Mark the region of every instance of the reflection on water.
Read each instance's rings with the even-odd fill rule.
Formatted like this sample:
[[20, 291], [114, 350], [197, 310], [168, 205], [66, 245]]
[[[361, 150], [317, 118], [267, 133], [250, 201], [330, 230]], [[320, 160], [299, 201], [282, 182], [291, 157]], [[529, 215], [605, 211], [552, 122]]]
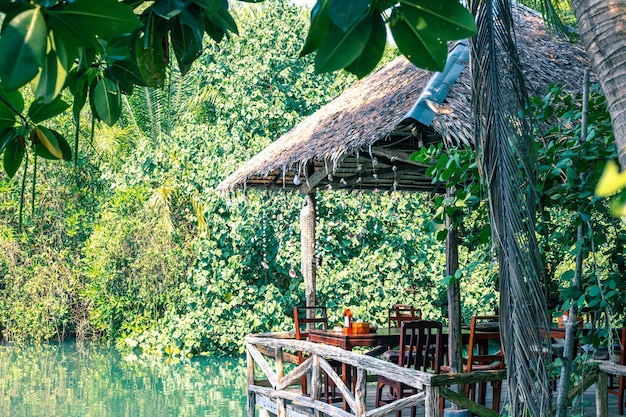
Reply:
[[245, 392], [246, 388], [245, 361], [237, 357], [199, 358], [186, 363], [167, 365], [161, 362], [122, 358], [115, 350], [99, 347], [88, 347], [79, 351], [72, 343], [52, 346], [0, 346], [0, 409], [3, 415], [15, 417], [65, 416], [114, 417], [121, 416], [136, 417], [171, 416], [184, 417], [201, 416], [205, 417], [244, 416], [246, 407]]

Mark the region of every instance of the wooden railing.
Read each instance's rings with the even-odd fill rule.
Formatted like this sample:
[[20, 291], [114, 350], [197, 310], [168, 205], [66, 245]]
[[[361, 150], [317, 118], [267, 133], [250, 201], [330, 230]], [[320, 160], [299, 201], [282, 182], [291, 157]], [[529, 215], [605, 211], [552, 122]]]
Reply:
[[[265, 334], [246, 337], [248, 365], [248, 417], [254, 417], [257, 403], [262, 409], [268, 409], [279, 417], [294, 416], [367, 417], [380, 417], [401, 409], [423, 404], [426, 417], [440, 417], [439, 406], [440, 398], [444, 398], [482, 417], [497, 417], [498, 413], [472, 401], [450, 389], [452, 385], [503, 380], [506, 376], [506, 370], [437, 375], [404, 368], [370, 356], [351, 352], [335, 347], [291, 339], [288, 334]], [[383, 376], [400, 382], [417, 390], [416, 394], [379, 407], [366, 410], [366, 392], [368, 375]], [[347, 411], [320, 400], [322, 371], [333, 381], [347, 405]], [[329, 363], [330, 360], [349, 365], [356, 370], [356, 383], [353, 392], [342, 380]], [[297, 350], [309, 355], [307, 360], [293, 368], [289, 373], [285, 375], [285, 365]], [[311, 396], [306, 396], [301, 393], [299, 382], [306, 375], [311, 382]], [[260, 369], [263, 374], [262, 378], [257, 379], [256, 369]]]

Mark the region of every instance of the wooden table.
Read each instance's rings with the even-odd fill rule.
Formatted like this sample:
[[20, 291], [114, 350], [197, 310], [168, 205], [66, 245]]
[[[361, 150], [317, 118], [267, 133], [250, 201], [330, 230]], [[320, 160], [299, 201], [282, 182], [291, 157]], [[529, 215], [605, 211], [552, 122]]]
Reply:
[[394, 347], [399, 345], [400, 328], [381, 328], [377, 332], [369, 333], [351, 333], [337, 332], [330, 330], [310, 330], [308, 340], [312, 342], [319, 343], [340, 347], [346, 350], [353, 350], [354, 347], [361, 346], [368, 347], [387, 346]]

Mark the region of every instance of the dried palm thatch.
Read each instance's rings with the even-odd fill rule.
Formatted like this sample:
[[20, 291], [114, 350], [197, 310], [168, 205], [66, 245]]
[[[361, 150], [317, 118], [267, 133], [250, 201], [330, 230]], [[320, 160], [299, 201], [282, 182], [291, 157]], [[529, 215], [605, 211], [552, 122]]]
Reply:
[[[298, 190], [303, 193], [318, 189], [425, 191], [437, 191], [441, 185], [433, 184], [424, 174], [427, 167], [409, 160], [409, 156], [421, 147], [440, 142], [447, 146], [473, 146], [473, 130], [471, 104], [471, 83], [469, 70], [464, 68], [442, 103], [433, 105], [434, 116], [429, 124], [422, 124], [408, 114], [423, 93], [433, 74], [414, 66], [401, 56], [355, 85], [299, 124], [250, 160], [216, 187], [221, 193], [248, 188]], [[587, 62], [582, 48], [547, 31], [540, 15], [522, 6], [515, 6], [515, 22], [521, 61], [527, 79], [530, 94], [544, 94], [552, 83], [563, 85], [576, 92]], [[432, 86], [435, 90], [446, 86], [445, 83]]]

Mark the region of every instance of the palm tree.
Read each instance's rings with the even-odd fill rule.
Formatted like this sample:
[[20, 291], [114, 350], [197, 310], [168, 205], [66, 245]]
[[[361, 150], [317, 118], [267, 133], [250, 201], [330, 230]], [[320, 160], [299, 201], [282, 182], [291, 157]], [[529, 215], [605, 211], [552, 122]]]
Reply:
[[608, 107], [611, 117], [618, 153], [619, 161], [622, 169], [626, 169], [626, 97], [623, 93], [623, 88], [626, 84], [626, 30], [624, 23], [626, 16], [626, 3], [618, 0], [571, 0], [572, 7], [579, 24], [579, 32], [591, 62], [592, 67], [597, 76], [607, 100]]
[[495, 245], [498, 252], [500, 281], [500, 306], [501, 328], [508, 371], [510, 415], [546, 416], [550, 414], [548, 358], [540, 353], [549, 348], [549, 339], [538, 329], [549, 324], [546, 297], [543, 288], [543, 269], [535, 236], [535, 192], [529, 124], [521, 110], [526, 107], [527, 94], [515, 43], [515, 36], [512, 24], [511, 0], [471, 0], [469, 6], [476, 19], [478, 34], [472, 39], [470, 61], [473, 84], [473, 101], [477, 155], [482, 177], [489, 194], [491, 223]]

